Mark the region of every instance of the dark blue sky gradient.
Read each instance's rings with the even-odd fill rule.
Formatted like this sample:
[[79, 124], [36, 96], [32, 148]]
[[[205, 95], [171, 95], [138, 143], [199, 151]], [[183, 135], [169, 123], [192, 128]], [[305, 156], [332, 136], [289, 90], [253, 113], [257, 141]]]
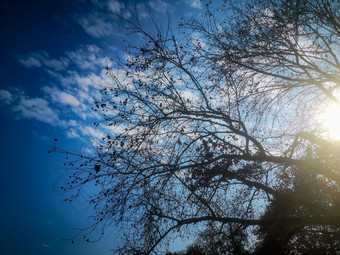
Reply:
[[[0, 238], [1, 254], [8, 255], [30, 254], [41, 255], [110, 254], [109, 249], [117, 245], [116, 231], [113, 227], [99, 242], [90, 244], [78, 238], [74, 244], [62, 238], [71, 238], [76, 232], [72, 228], [87, 227], [91, 210], [85, 201], [87, 192], [72, 204], [62, 202], [67, 195], [58, 188], [65, 181], [65, 172], [63, 168], [64, 155], [53, 153], [47, 153], [53, 144], [54, 138], [58, 138], [58, 146], [70, 151], [80, 147], [89, 148], [93, 137], [100, 135], [93, 128], [92, 124], [96, 117], [90, 114], [91, 103], [98, 90], [92, 83], [103, 82], [105, 78], [101, 72], [104, 67], [103, 60], [118, 55], [123, 56], [121, 49], [121, 42], [125, 35], [121, 23], [114, 15], [119, 14], [133, 19], [133, 1], [103, 0], [51, 0], [47, 1], [3, 0], [0, 4], [0, 115], [1, 130], [0, 145], [0, 200], [1, 206], [0, 215], [1, 227]], [[192, 15], [201, 11], [200, 0], [190, 0], [167, 1], [162, 0], [137, 1], [137, 9], [146, 28], [150, 28], [150, 19], [147, 15], [148, 8], [161, 23], [166, 22], [166, 10], [171, 14], [175, 25], [181, 15]]]

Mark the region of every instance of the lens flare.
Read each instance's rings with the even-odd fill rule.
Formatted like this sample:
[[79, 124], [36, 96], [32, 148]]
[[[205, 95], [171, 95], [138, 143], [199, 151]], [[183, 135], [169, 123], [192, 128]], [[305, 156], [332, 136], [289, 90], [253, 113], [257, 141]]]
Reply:
[[332, 140], [340, 140], [340, 105], [335, 103], [331, 103], [328, 107], [325, 113], [325, 118], [326, 124], [328, 131], [329, 138]]

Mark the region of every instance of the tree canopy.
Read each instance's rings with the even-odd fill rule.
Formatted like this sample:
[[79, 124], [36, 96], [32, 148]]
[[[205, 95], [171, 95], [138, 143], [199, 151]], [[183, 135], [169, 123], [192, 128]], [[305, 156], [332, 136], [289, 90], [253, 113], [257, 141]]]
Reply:
[[215, 241], [225, 243], [220, 247], [229, 247], [222, 254], [334, 254], [340, 251], [340, 145], [330, 135], [324, 115], [330, 105], [339, 105], [339, 46], [340, 39], [339, 2], [328, 0], [256, 0], [243, 1], [224, 1], [219, 5], [207, 3], [206, 13], [199, 18], [183, 18], [177, 29], [169, 25], [166, 30], [156, 26], [153, 32], [146, 32], [138, 21], [127, 21], [129, 31], [140, 39], [137, 44], [126, 42], [126, 59], [114, 59], [107, 72], [112, 81], [101, 88], [102, 96], [93, 109], [102, 114], [102, 120], [94, 124], [108, 133], [97, 145], [95, 155], [79, 155], [72, 165], [71, 182], [63, 188], [75, 190], [75, 198], [89, 183], [95, 183], [99, 189], [90, 202], [96, 211], [94, 224], [80, 234], [87, 238], [91, 231], [117, 223], [125, 232], [125, 244], [116, 251], [121, 254], [155, 254], [176, 236], [185, 237], [200, 236], [207, 225], [213, 226], [214, 234], [226, 236]]

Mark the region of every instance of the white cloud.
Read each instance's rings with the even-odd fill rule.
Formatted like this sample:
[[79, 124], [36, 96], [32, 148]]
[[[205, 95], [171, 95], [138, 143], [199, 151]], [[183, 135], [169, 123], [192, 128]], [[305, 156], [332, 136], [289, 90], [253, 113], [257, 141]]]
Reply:
[[31, 56], [25, 56], [27, 57], [20, 58], [19, 61], [21, 64], [28, 68], [38, 68], [42, 66], [42, 65], [39, 60]]
[[104, 15], [105, 13], [105, 11], [108, 10], [113, 14], [116, 15], [120, 15], [127, 19], [130, 18], [131, 14], [125, 7], [124, 3], [123, 2], [125, 1], [109, 0], [91, 0], [95, 7], [97, 7], [99, 10], [100, 8]]
[[13, 102], [14, 98], [13, 96], [9, 91], [5, 90], [0, 90], [0, 106], [10, 105]]
[[84, 69], [96, 70], [98, 67], [102, 68], [106, 66], [106, 61], [104, 57], [103, 58], [103, 53], [97, 46], [91, 45], [87, 45], [87, 46], [77, 50], [78, 51], [68, 52], [67, 54], [68, 56], [79, 68]]
[[109, 20], [105, 18], [105, 14], [97, 13], [94, 13], [90, 14], [85, 14], [82, 16], [77, 18], [76, 20], [81, 27], [83, 28], [85, 32], [92, 36], [96, 38], [99, 38], [108, 36], [112, 34], [116, 31], [113, 21], [114, 20]]
[[[10, 106], [10, 110], [18, 119], [23, 118], [37, 120], [63, 129], [69, 138], [83, 139], [85, 137], [90, 137], [96, 139], [100, 139], [105, 131], [101, 128], [94, 128], [92, 121], [95, 121], [102, 117], [99, 113], [91, 110], [94, 100], [100, 96], [99, 88], [112, 82], [104, 67], [111, 64], [103, 57], [103, 51], [96, 46], [92, 45], [86, 45], [75, 51], [71, 52], [66, 52], [66, 57], [61, 57], [57, 59], [50, 58], [49, 54], [43, 51], [36, 53], [29, 53], [18, 59], [23, 65], [25, 62], [27, 67], [33, 67], [35, 64], [27, 64], [34, 59], [39, 63], [41, 68], [49, 74], [54, 84], [41, 87], [44, 93], [43, 97], [31, 97], [27, 95], [19, 89], [12, 92], [8, 90], [0, 90], [0, 104], [5, 104]], [[70, 64], [67, 71], [64, 69]], [[36, 63], [34, 67], [40, 67]]]
[[80, 76], [78, 75], [73, 78], [75, 78], [74, 81], [76, 81], [80, 89], [84, 91], [84, 92], [88, 92], [90, 87], [93, 87], [95, 82], [97, 82], [98, 85], [99, 83], [98, 82], [101, 78], [95, 74], [92, 74], [88, 76]]
[[140, 3], [138, 4], [136, 4], [136, 9], [138, 17], [138, 18], [142, 19], [146, 20], [144, 19], [149, 19], [150, 17], [149, 11], [148, 11], [146, 6], [144, 4]]
[[202, 4], [200, 0], [184, 0], [185, 3], [189, 5], [193, 8], [200, 9], [202, 8]]
[[[32, 98], [28, 96], [22, 91], [18, 89], [12, 93], [7, 90], [0, 90], [0, 106], [9, 106], [8, 110], [12, 112], [17, 119], [25, 118], [32, 119], [47, 123], [53, 126], [58, 126], [66, 129], [69, 128], [73, 128], [81, 124], [75, 120], [79, 118], [84, 120], [90, 118], [98, 119], [98, 114], [90, 109], [93, 103], [93, 99], [90, 97], [85, 97], [86, 93], [75, 88], [73, 91], [61, 90], [55, 87], [45, 87], [42, 89], [47, 95], [43, 98]], [[60, 116], [64, 116], [64, 119], [60, 119]], [[81, 93], [81, 97], [77, 95]]]
[[124, 17], [125, 19], [129, 19], [131, 17], [131, 13], [126, 9], [124, 3], [116, 0], [108, 0], [107, 5], [113, 14], [118, 15], [120, 15]]
[[[99, 97], [99, 92], [98, 88], [104, 85], [109, 83], [105, 80], [109, 78], [104, 73], [100, 76], [94, 73], [87, 76], [81, 76], [78, 72], [74, 71], [70, 71], [63, 75], [57, 74], [55, 73], [51, 73], [52, 76], [59, 81], [62, 86], [61, 90], [66, 91], [75, 97], [81, 102], [88, 104], [93, 104], [93, 98]], [[54, 93], [50, 89], [42, 88], [46, 93], [51, 95]]]
[[30, 98], [26, 96], [21, 96], [19, 103], [15, 106], [13, 107], [13, 111], [18, 113], [18, 118], [25, 117], [23, 118], [35, 119], [49, 124], [53, 126], [58, 126], [62, 123], [59, 118], [58, 113], [49, 106], [49, 102], [47, 100], [40, 98]]
[[43, 66], [59, 71], [63, 70], [68, 66], [69, 60], [66, 58], [62, 57], [58, 59], [51, 59], [47, 52], [41, 51], [42, 52], [34, 53], [30, 53], [23, 56], [18, 59], [19, 62], [23, 65], [28, 68], [39, 68]]
[[46, 66], [59, 71], [62, 70], [63, 70], [68, 66], [69, 60], [65, 58], [60, 58], [59, 60], [53, 59], [43, 59], [44, 63]]
[[103, 8], [105, 6], [105, 2], [102, 1], [104, 0], [91, 0], [91, 1], [94, 5], [95, 6], [101, 8]]
[[46, 87], [42, 89], [51, 97], [53, 103], [59, 104], [63, 104], [75, 107], [79, 106], [81, 104], [77, 98], [71, 94], [65, 92], [58, 89], [54, 87]]
[[[93, 99], [86, 93], [79, 89], [75, 88], [71, 91], [72, 90], [65, 90], [63, 91], [55, 87], [44, 87], [43, 90], [48, 96], [55, 105], [59, 107], [59, 108], [64, 114], [68, 115], [72, 112], [80, 118], [84, 119], [92, 118], [96, 118], [98, 113], [91, 110], [91, 107], [93, 103]], [[67, 126], [73, 125], [72, 123], [68, 123]]]
[[91, 137], [91, 138], [100, 139], [105, 136], [104, 135], [103, 132], [102, 132], [98, 129], [92, 128], [94, 127], [87, 126], [83, 126], [80, 130], [80, 131], [83, 135]]
[[120, 14], [122, 12], [120, 11], [124, 9], [124, 4], [119, 2], [116, 0], [109, 0], [108, 2], [108, 6], [111, 11], [116, 14]]
[[74, 96], [64, 92], [60, 91], [61, 92], [57, 95], [60, 103], [73, 106], [79, 106], [81, 104], [78, 100], [78, 99], [74, 97]]
[[77, 129], [71, 128], [70, 130], [66, 131], [66, 136], [69, 138], [80, 138], [79, 133], [75, 130]]
[[120, 35], [119, 31], [119, 27], [117, 23], [121, 16], [125, 19], [130, 19], [131, 15], [130, 11], [125, 7], [124, 1], [120, 0], [91, 0], [93, 5], [90, 12], [86, 13], [79, 13], [74, 16], [75, 20], [84, 30], [88, 34], [96, 38], [100, 38], [107, 37], [113, 35]]
[[139, 19], [146, 20], [151, 18], [150, 13], [151, 10], [151, 15], [160, 14], [164, 15], [168, 11], [170, 11], [172, 6], [168, 3], [166, 1], [160, 0], [150, 0], [146, 3], [147, 4], [141, 3], [136, 4], [136, 11]]
[[[80, 92], [84, 92], [87, 94], [84, 98], [84, 95], [81, 95], [82, 99], [79, 99], [80, 94], [75, 95], [78, 99], [82, 101], [84, 99], [82, 98], [93, 99], [90, 95], [89, 91], [94, 88], [98, 88], [97, 85], [104, 85], [104, 78], [98, 75], [93, 72], [87, 76], [81, 75], [76, 71], [68, 71], [64, 74], [62, 74], [54, 72], [48, 72], [55, 80], [59, 82], [63, 89], [70, 90], [77, 90]], [[93, 90], [90, 94], [96, 94], [97, 91]], [[94, 100], [87, 100], [92, 102]]]
[[155, 12], [164, 14], [165, 13], [170, 10], [170, 5], [166, 2], [162, 0], [150, 0], [148, 4], [149, 4], [150, 8]]
[[77, 121], [73, 120], [69, 120], [68, 122], [68, 126], [73, 127], [80, 125], [79, 124]]
[[80, 138], [88, 137], [95, 140], [101, 140], [102, 137], [104, 137], [104, 133], [103, 132], [107, 130], [100, 128], [97, 127], [95, 128], [85, 123], [82, 124], [78, 123], [78, 125], [70, 128], [66, 131], [66, 134], [68, 138]]

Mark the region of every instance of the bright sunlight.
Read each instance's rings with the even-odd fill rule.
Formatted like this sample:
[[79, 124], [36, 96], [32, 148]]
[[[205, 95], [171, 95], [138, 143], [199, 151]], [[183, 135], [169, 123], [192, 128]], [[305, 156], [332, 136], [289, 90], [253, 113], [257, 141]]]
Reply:
[[326, 125], [328, 129], [329, 134], [329, 138], [332, 140], [340, 140], [340, 105], [335, 103], [331, 103], [325, 113], [325, 117]]

